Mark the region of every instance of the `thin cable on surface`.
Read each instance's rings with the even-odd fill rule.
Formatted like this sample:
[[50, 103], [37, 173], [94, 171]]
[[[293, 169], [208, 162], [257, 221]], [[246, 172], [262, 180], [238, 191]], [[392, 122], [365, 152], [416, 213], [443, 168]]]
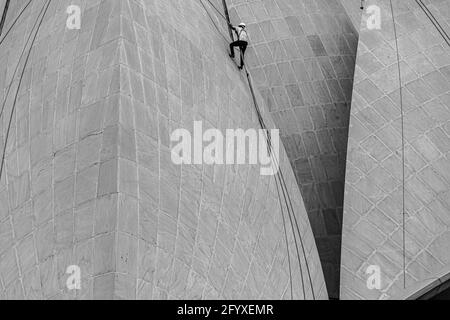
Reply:
[[[13, 118], [17, 100], [20, 90], [21, 85], [26, 68], [33, 48], [33, 46], [43, 22], [46, 14], [48, 10], [50, 4], [52, 0], [48, 0], [46, 6], [44, 3], [45, 10], [38, 25], [32, 41], [26, 58], [24, 64], [22, 72], [20, 76], [19, 81], [14, 100], [12, 107], [11, 114], [9, 121], [8, 127], [4, 144], [3, 153], [0, 166], [0, 182], [2, 178], [7, 146]], [[33, 28], [30, 34], [33, 34], [34, 26]], [[36, 21], [40, 20], [39, 19], [39, 14]], [[25, 45], [24, 49], [27, 47]], [[41, 10], [40, 14], [43, 11]], [[20, 64], [20, 59], [19, 62]]]
[[[32, 0], [29, 0], [29, 1], [22, 9], [19, 14], [15, 19], [11, 25], [8, 29], [3, 37], [0, 41], [0, 45], [2, 44], [17, 22], [28, 7], [31, 4]], [[0, 31], [0, 35], [2, 34]]]
[[[294, 238], [294, 242], [296, 249], [297, 256], [301, 278], [302, 286], [302, 290], [305, 301], [306, 299], [306, 293], [304, 277], [303, 269], [297, 241], [296, 235], [292, 218], [293, 212], [289, 210], [289, 209], [293, 209], [288, 207], [288, 203], [286, 195], [287, 191], [286, 186], [282, 184], [284, 183], [281, 178], [279, 174], [277, 174], [275, 178], [279, 180], [282, 190], [283, 198], [287, 208], [289, 208], [288, 210], [288, 215], [291, 227], [291, 230]], [[272, 159], [276, 158], [273, 155]], [[299, 236], [301, 242], [301, 238], [299, 234]]]
[[403, 88], [401, 75], [400, 56], [399, 50], [397, 29], [396, 27], [394, 10], [392, 0], [390, 0], [390, 4], [391, 10], [395, 41], [396, 46], [397, 62], [398, 70], [399, 88], [401, 120], [402, 151], [402, 235], [403, 257], [403, 284], [405, 290], [406, 288], [406, 220], [405, 189], [405, 141], [404, 120], [403, 97]]
[[[290, 260], [290, 252], [288, 242], [287, 232], [286, 227], [286, 221], [284, 215], [283, 205], [280, 190], [281, 187], [286, 207], [288, 216], [291, 223], [291, 227], [294, 239], [299, 266], [302, 284], [302, 289], [304, 297], [306, 298], [306, 294], [304, 284], [303, 271], [300, 260], [298, 246], [294, 231], [292, 227], [292, 220], [284, 190], [281, 180], [278, 175], [275, 176], [275, 180], [277, 191], [281, 212], [283, 223], [283, 227], [287, 249], [289, 271], [291, 290], [291, 299], [293, 299], [292, 272]], [[270, 136], [270, 132], [269, 132], [262, 116], [258, 105], [253, 87], [251, 84], [250, 76], [246, 69], [250, 89], [255, 108], [259, 123], [261, 127], [264, 131], [266, 135], [267, 144], [268, 152], [271, 157], [272, 163], [275, 163], [273, 154], [272, 149], [272, 145]], [[279, 189], [278, 183], [281, 185]]]
[[224, 12], [225, 19], [227, 23], [228, 30], [230, 38], [231, 41], [234, 42], [233, 28], [232, 27], [229, 12], [227, 2], [227, 0], [222, 0], [222, 4]]
[[[298, 244], [294, 229], [289, 205], [286, 196], [285, 188], [283, 186], [283, 182], [280, 177], [278, 172], [275, 176], [275, 182], [277, 187], [277, 191], [280, 207], [283, 208], [282, 197], [281, 199], [280, 191], [278, 188], [278, 184], [279, 182], [287, 212], [291, 227], [291, 230], [294, 238], [294, 242], [296, 250], [296, 254], [299, 265], [299, 269], [301, 278], [303, 295], [306, 300], [306, 292], [304, 284], [303, 268], [302, 267], [299, 250]], [[257, 113], [258, 120], [262, 129], [263, 129], [266, 135], [267, 144], [268, 148], [268, 152], [275, 167], [278, 165], [274, 159], [275, 157], [272, 151], [272, 145], [270, 137], [270, 132], [268, 131], [261, 114], [254, 93], [253, 88], [250, 84], [250, 88]], [[284, 224], [285, 222], [283, 209], [281, 212]], [[284, 227], [286, 242], [287, 240], [287, 232]], [[288, 254], [288, 258], [290, 255], [289, 250], [289, 246], [287, 246]], [[292, 274], [290, 274], [290, 280], [292, 283]], [[293, 298], [293, 294], [292, 294], [291, 298]]]
[[35, 29], [38, 24], [39, 20], [39, 16], [41, 15], [45, 8], [45, 6], [43, 6], [40, 11], [34, 24], [30, 32], [23, 48], [17, 64], [6, 93], [2, 106], [0, 113], [0, 119], [2, 118], [8, 97], [18, 70], [20, 66], [20, 62], [25, 53], [26, 49]]
[[220, 16], [227, 22], [228, 22], [228, 20], [222, 12], [218, 9], [217, 8], [210, 0], [207, 0], [209, 3]]
[[[295, 225], [301, 246], [303, 255], [307, 269], [307, 272], [313, 298], [315, 301], [315, 295], [312, 281], [310, 271], [302, 238], [292, 201], [289, 193], [284, 175], [280, 165], [277, 160], [272, 151], [272, 145], [269, 132], [263, 118], [257, 102], [250, 75], [246, 67], [245, 68], [246, 72], [250, 90], [260, 125], [267, 135], [267, 141], [270, 154], [275, 167], [279, 169], [276, 175], [276, 179], [279, 179], [280, 184], [283, 192], [283, 196], [287, 207], [292, 230], [297, 251], [297, 256], [299, 260], [299, 264], [300, 272], [302, 280], [302, 286], [305, 299], [306, 299], [306, 295], [304, 287], [303, 272], [300, 259], [300, 254], [299, 252], [293, 220], [295, 221]], [[281, 196], [280, 201], [281, 203]]]
[[450, 37], [442, 26], [431, 11], [429, 9], [422, 1], [423, 0], [415, 0], [418, 5], [422, 10], [441, 35], [446, 43], [450, 46]]
[[[306, 300], [306, 291], [305, 289], [303, 272], [299, 249], [296, 234], [294, 228], [294, 220], [302, 250], [306, 265], [313, 298], [315, 301], [315, 295], [305, 250], [302, 238], [294, 211], [292, 203], [285, 180], [280, 168], [276, 175], [275, 179], [280, 205], [283, 222], [283, 226], [285, 233], [285, 237], [288, 253], [289, 269], [291, 292], [291, 299], [293, 299], [292, 277], [289, 248], [286, 228], [282, 201], [278, 182], [279, 182], [290, 222], [296, 248], [296, 252], [298, 260], [302, 284], [303, 295]], [[270, 133], [267, 129], [261, 114], [250, 77], [250, 75], [246, 67], [245, 68], [249, 85], [256, 111], [259, 123], [266, 134], [268, 148], [268, 152], [272, 159], [272, 163], [279, 167], [277, 160], [273, 154]], [[227, 38], [223, 35], [221, 31], [207, 9], [202, 0], [199, 0], [214, 26], [223, 38], [228, 42]], [[226, 20], [228, 25], [231, 22], [220, 12], [220, 16]], [[219, 12], [217, 8], [208, 0], [207, 0], [216, 11]]]
[[199, 0], [199, 1], [209, 17], [214, 26], [219, 33], [226, 42], [230, 42], [229, 41], [222, 33], [222, 32], [216, 24], [216, 23], [209, 12], [202, 0]]
[[[307, 274], [309, 279], [313, 300], [316, 300], [315, 296], [312, 278], [311, 277], [311, 273], [309, 268], [309, 264], [307, 258], [306, 251], [304, 245], [304, 243], [302, 239], [301, 234], [296, 215], [295, 216], [294, 212], [292, 214], [293, 216], [297, 231], [297, 232], [299, 236], [303, 255], [305, 260], [305, 264], [307, 269]], [[283, 172], [280, 169], [280, 174], [286, 189], [286, 191], [290, 205], [292, 209], [292, 211], [294, 211], [292, 202], [291, 199], [289, 192], [287, 191], [287, 187], [284, 176]]]
[[6, 21], [7, 13], [9, 8], [10, 0], [6, 0], [3, 10], [3, 11], [0, 23], [0, 35], [2, 34], [3, 28]]
[[[290, 286], [291, 300], [293, 300], [293, 288], [292, 273], [291, 262], [289, 246], [288, 237], [287, 238], [286, 220], [284, 214], [283, 206], [281, 201], [280, 201], [279, 201], [282, 218], [284, 232], [287, 251], [288, 264], [289, 272]], [[280, 190], [279, 188], [277, 179], [275, 179], [276, 188], [278, 197], [281, 200]]]

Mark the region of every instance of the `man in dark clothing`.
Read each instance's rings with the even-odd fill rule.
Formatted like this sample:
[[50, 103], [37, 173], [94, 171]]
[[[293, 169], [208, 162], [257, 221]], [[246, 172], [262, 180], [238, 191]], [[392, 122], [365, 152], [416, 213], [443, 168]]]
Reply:
[[230, 57], [234, 59], [235, 55], [234, 48], [238, 46], [241, 52], [241, 63], [239, 69], [242, 69], [244, 65], [244, 57], [248, 44], [248, 36], [245, 23], [240, 23], [238, 27], [237, 27], [230, 25], [231, 28], [236, 32], [238, 40], [230, 44]]

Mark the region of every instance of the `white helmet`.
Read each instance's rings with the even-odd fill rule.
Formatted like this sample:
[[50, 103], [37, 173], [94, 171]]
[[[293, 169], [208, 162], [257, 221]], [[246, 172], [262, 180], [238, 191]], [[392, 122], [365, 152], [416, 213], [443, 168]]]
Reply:
[[239, 27], [245, 28], [246, 26], [246, 24], [242, 22], [239, 24]]

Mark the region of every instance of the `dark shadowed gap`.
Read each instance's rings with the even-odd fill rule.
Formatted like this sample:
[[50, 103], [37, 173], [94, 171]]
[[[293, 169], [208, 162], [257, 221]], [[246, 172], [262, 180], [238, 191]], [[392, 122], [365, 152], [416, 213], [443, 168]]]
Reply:
[[418, 300], [450, 300], [450, 280], [448, 280], [433, 288], [416, 299]]

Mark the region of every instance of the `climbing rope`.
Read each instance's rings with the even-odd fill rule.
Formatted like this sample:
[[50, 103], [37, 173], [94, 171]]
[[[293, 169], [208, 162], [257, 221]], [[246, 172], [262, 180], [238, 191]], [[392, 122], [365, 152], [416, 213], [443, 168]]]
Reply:
[[8, 10], [9, 8], [10, 0], [6, 0], [6, 2], [3, 11], [0, 23], [0, 35], [1, 35], [6, 19]]
[[[32, 0], [29, 0], [29, 1], [22, 9], [11, 25], [6, 32], [4, 36], [0, 41], [0, 45], [2, 44], [17, 22], [28, 7], [31, 4]], [[4, 15], [4, 19], [2, 16], [2, 24], [0, 28], [0, 35], [2, 34], [3, 24], [5, 23], [6, 17], [6, 10], [7, 8], [5, 7]]]
[[[300, 230], [290, 195], [282, 169], [273, 153], [272, 145], [270, 135], [261, 113], [256, 97], [250, 75], [246, 67], [245, 70], [250, 90], [255, 108], [260, 126], [265, 132], [270, 155], [275, 167], [279, 169], [275, 177], [276, 181], [278, 180], [281, 186], [284, 200], [288, 213], [297, 252], [297, 257], [299, 261], [299, 266], [302, 282], [302, 286], [305, 299], [306, 299], [306, 295], [304, 285], [304, 280], [302, 267], [300, 259], [300, 255], [295, 231], [294, 230], [294, 222], [301, 247], [307, 270], [308, 277], [313, 298], [315, 301], [315, 296], [308, 260], [307, 262], [306, 252]], [[281, 205], [281, 197], [279, 197], [280, 203]]]
[[[259, 124], [264, 131], [266, 136], [267, 146], [269, 155], [271, 156], [272, 162], [279, 170], [275, 176], [275, 180], [282, 218], [283, 222], [283, 226], [288, 254], [288, 259], [291, 293], [291, 300], [293, 297], [291, 264], [286, 226], [286, 220], [284, 214], [283, 206], [281, 196], [281, 192], [283, 195], [284, 201], [287, 211], [294, 239], [299, 266], [302, 284], [303, 295], [306, 300], [306, 292], [304, 284], [304, 278], [302, 265], [300, 257], [300, 252], [294, 227], [294, 222], [305, 261], [313, 299], [315, 300], [315, 295], [310, 272], [309, 266], [306, 255], [306, 251], [304, 245], [297, 219], [295, 215], [293, 206], [283, 173], [276, 158], [273, 153], [271, 137], [263, 118], [258, 104], [250, 76], [250, 75], [245, 65], [245, 70], [249, 86], [257, 116]], [[199, 0], [205, 10], [216, 28], [219, 32], [221, 36], [227, 40], [223, 35], [212, 18], [202, 0]], [[226, 20], [227, 24], [230, 25], [229, 19], [224, 15], [208, 0], [207, 0], [214, 9], [219, 13], [222, 18]], [[243, 58], [242, 51], [241, 52], [241, 58]]]
[[[306, 299], [306, 293], [305, 289], [304, 282], [303, 270], [300, 258], [299, 250], [297, 241], [293, 227], [292, 219], [286, 196], [285, 189], [279, 175], [280, 169], [275, 176], [275, 182], [282, 215], [284, 231], [285, 231], [286, 244], [287, 248], [289, 265], [290, 277], [291, 288], [292, 290], [292, 275], [290, 263], [290, 258], [289, 247], [287, 238], [287, 234], [284, 215], [283, 205], [280, 192], [278, 185], [279, 184], [282, 191], [283, 196], [289, 219], [291, 226], [293, 236], [296, 249], [297, 257], [299, 264], [300, 273], [301, 277], [303, 295]], [[258, 120], [260, 126], [264, 131], [266, 137], [268, 152], [274, 165], [275, 167], [279, 164], [274, 164], [277, 161], [274, 161], [275, 157], [273, 154], [271, 137], [263, 118], [261, 113], [251, 81], [250, 76], [246, 68], [245, 69], [249, 83], [250, 90], [254, 104]], [[293, 294], [291, 290], [291, 300], [293, 298]]]
[[[289, 245], [287, 239], [287, 234], [280, 191], [278, 184], [279, 183], [281, 188], [290, 222], [295, 243], [302, 283], [303, 294], [306, 300], [306, 294], [304, 284], [304, 279], [297, 239], [294, 229], [294, 220], [301, 245], [306, 265], [312, 293], [313, 299], [315, 299], [314, 289], [312, 283], [309, 267], [303, 242], [296, 217], [293, 211], [293, 207], [283, 174], [280, 168], [277, 173], [275, 179], [281, 210], [284, 225], [285, 235], [288, 253], [289, 267], [291, 287], [291, 298], [293, 298], [292, 285], [292, 275], [290, 263]], [[267, 144], [268, 148], [268, 152], [272, 159], [273, 163], [279, 168], [279, 165], [273, 154], [271, 137], [260, 111], [250, 77], [250, 74], [245, 66], [245, 70], [258, 119], [260, 125], [266, 135]], [[199, 0], [205, 10], [216, 28], [224, 39], [228, 41], [223, 35], [212, 18], [202, 0]], [[221, 17], [226, 20], [227, 24], [230, 25], [230, 21], [220, 12]], [[207, 0], [218, 13], [220, 11], [208, 0]], [[241, 50], [241, 59], [243, 54]]]
[[[6, 149], [8, 142], [10, 132], [14, 113], [23, 78], [32, 50], [34, 44], [45, 16], [48, 10], [50, 4], [52, 0], [48, 0], [46, 5], [44, 5], [39, 13], [34, 25], [33, 26], [24, 47], [14, 74], [13, 76], [6, 95], [5, 98], [0, 116], [0, 120], [3, 115], [4, 107], [5, 109], [6, 101], [8, 96], [14, 80], [15, 74], [20, 64], [20, 61], [23, 56], [34, 29], [37, 24], [37, 28], [33, 38], [25, 60], [21, 74], [19, 80], [13, 103], [10, 117], [6, 134], [2, 156], [0, 167], [0, 182], [2, 177], [3, 172], [6, 153]], [[39, 22], [39, 17], [43, 11], [42, 17]]]
[[[290, 285], [291, 301], [293, 298], [293, 288], [292, 275], [291, 260], [290, 256], [289, 243], [287, 235], [286, 224], [286, 219], [285, 219], [283, 206], [281, 201], [279, 201], [281, 214], [282, 218], [285, 240], [287, 251], [288, 265], [289, 273]], [[278, 185], [278, 181], [279, 180], [275, 179], [275, 183], [278, 197], [278, 199], [281, 199], [280, 190]], [[302, 282], [303, 291], [304, 293], [304, 288], [303, 281]]]
[[406, 288], [406, 230], [405, 189], [405, 142], [404, 119], [403, 96], [403, 88], [401, 76], [400, 56], [399, 52], [398, 37], [394, 11], [392, 0], [390, 0], [390, 4], [392, 17], [393, 28], [395, 40], [397, 61], [398, 70], [399, 90], [399, 96], [401, 118], [402, 160], [402, 239], [403, 261], [403, 284], [405, 290]]
[[418, 5], [429, 19], [438, 31], [439, 33], [443, 38], [446, 43], [450, 46], [450, 37], [442, 26], [433, 14], [423, 2], [422, 0], [415, 0]]
[[229, 41], [222, 33], [222, 32], [216, 24], [216, 23], [209, 12], [202, 0], [199, 0], [199, 1], [206, 12], [215, 28], [226, 42], [228, 43]]
[[217, 8], [210, 0], [207, 0], [209, 3], [220, 16], [227, 22], [228, 22], [228, 20], [224, 14], [218, 9]]
[[9, 85], [6, 94], [5, 98], [3, 102], [1, 111], [0, 112], [0, 119], [2, 118], [6, 103], [8, 97], [13, 83], [18, 70], [20, 65], [20, 61], [21, 61], [30, 40], [33, 33], [33, 31], [38, 23], [38, 19], [39, 17], [42, 13], [44, 9], [44, 7], [42, 7], [40, 13], [39, 11], [38, 17], [33, 26], [24, 46], [20, 56]]

